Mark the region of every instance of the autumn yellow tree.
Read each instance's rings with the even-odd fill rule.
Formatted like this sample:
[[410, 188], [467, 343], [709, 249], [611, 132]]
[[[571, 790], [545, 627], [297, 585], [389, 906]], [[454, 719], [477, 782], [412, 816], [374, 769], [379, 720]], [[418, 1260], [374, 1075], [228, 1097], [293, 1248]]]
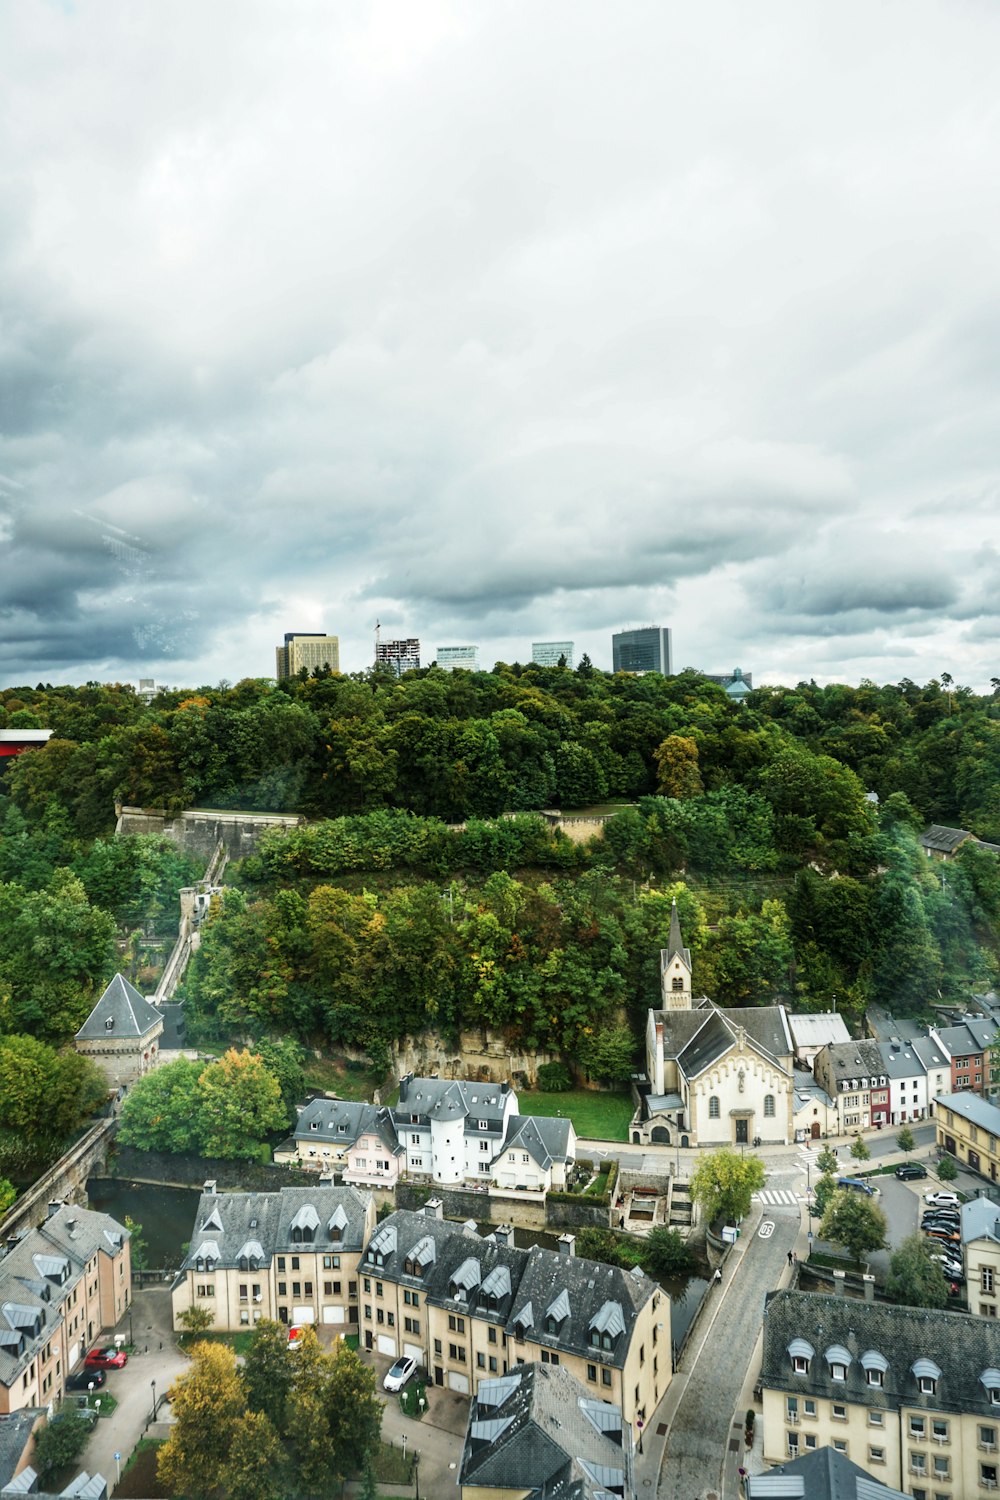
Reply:
[[665, 738], [653, 753], [657, 768], [657, 789], [663, 795], [675, 798], [685, 798], [702, 794], [703, 787], [699, 764], [699, 754], [697, 742], [693, 737], [673, 734]]
[[246, 1410], [246, 1398], [239, 1378], [235, 1353], [225, 1345], [202, 1341], [194, 1346], [191, 1365], [172, 1385], [168, 1393], [174, 1419], [170, 1437], [160, 1450], [157, 1462], [158, 1478], [168, 1493], [198, 1500], [213, 1493], [223, 1481], [227, 1461], [238, 1426]]

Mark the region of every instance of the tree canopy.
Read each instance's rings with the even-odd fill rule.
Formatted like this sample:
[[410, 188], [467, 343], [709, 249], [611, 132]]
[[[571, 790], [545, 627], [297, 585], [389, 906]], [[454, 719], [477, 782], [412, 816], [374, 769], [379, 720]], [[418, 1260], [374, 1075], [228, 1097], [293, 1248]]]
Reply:
[[730, 1224], [737, 1224], [749, 1213], [753, 1194], [763, 1188], [766, 1177], [763, 1161], [753, 1155], [744, 1156], [729, 1148], [723, 1148], [702, 1156], [692, 1174], [690, 1188], [692, 1199], [699, 1204], [706, 1219], [711, 1222], [721, 1219]]

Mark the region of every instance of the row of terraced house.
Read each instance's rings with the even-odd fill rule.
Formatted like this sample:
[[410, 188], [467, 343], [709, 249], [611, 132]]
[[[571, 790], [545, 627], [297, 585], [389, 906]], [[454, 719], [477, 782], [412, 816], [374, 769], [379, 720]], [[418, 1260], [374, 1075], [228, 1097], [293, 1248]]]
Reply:
[[505, 1376], [532, 1362], [566, 1369], [592, 1398], [620, 1406], [627, 1422], [646, 1418], [660, 1401], [672, 1376], [669, 1297], [639, 1268], [629, 1271], [576, 1257], [574, 1236], [562, 1235], [559, 1251], [516, 1248], [510, 1225], [482, 1236], [471, 1221], [462, 1225], [444, 1219], [441, 1203], [434, 1199], [421, 1212], [398, 1210], [377, 1224], [371, 1193], [321, 1182], [314, 1187], [286, 1188], [277, 1193], [217, 1193], [209, 1183], [200, 1199], [189, 1250], [172, 1289], [174, 1323], [192, 1305], [209, 1310], [219, 1332], [252, 1327], [264, 1317], [292, 1325], [324, 1325], [358, 1337], [362, 1347], [387, 1358], [412, 1355], [439, 1387], [472, 1396], [483, 1381]]

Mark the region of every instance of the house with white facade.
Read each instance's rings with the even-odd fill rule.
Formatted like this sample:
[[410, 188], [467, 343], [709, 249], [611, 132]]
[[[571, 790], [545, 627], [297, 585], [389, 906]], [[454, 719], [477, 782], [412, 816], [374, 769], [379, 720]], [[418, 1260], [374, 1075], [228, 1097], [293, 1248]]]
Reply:
[[406, 1155], [399, 1142], [389, 1109], [369, 1103], [320, 1097], [312, 1100], [300, 1110], [291, 1142], [275, 1150], [275, 1161], [293, 1163], [309, 1171], [342, 1173], [345, 1183], [363, 1186], [393, 1186], [398, 1179]]
[[508, 1132], [510, 1118], [518, 1114], [517, 1098], [509, 1083], [477, 1082], [436, 1078], [415, 1078], [410, 1073], [400, 1080], [398, 1102], [391, 1111], [397, 1136], [405, 1152], [405, 1170], [412, 1175], [424, 1175], [441, 1184], [459, 1183], [467, 1179], [489, 1181], [493, 1174], [493, 1163]]
[[564, 1117], [555, 1118], [515, 1115], [511, 1119], [507, 1137], [494, 1164], [494, 1180], [500, 1188], [520, 1189], [542, 1193], [566, 1188], [568, 1170], [576, 1158], [576, 1132], [572, 1121]]
[[889, 1124], [900, 1125], [924, 1119], [930, 1111], [930, 1102], [939, 1093], [947, 1091], [950, 1078], [950, 1061], [932, 1038], [918, 1038], [913, 1040], [896, 1039], [878, 1044], [885, 1076], [889, 1083]]

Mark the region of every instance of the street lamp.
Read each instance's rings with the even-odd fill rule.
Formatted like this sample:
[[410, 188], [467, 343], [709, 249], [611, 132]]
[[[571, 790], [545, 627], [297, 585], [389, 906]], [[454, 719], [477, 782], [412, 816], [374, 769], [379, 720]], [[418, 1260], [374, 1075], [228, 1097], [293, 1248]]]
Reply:
[[157, 1403], [156, 1392], [156, 1384], [155, 1379], [151, 1381], [152, 1393], [152, 1415], [151, 1420], [155, 1422], [156, 1418]]
[[413, 1457], [415, 1492], [415, 1500], [420, 1500], [419, 1493], [419, 1467], [420, 1449], [414, 1451]]

